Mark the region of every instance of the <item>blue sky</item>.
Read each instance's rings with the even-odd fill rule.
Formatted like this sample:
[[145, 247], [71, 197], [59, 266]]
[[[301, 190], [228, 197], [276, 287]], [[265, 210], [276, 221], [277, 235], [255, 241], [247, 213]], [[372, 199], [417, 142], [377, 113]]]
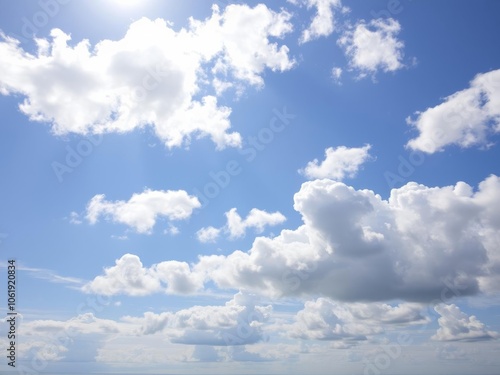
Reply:
[[[500, 52], [497, 47], [499, 3], [494, 1], [384, 1], [306, 0], [257, 2], [126, 0], [86, 1], [43, 0], [3, 2], [0, 17], [0, 106], [3, 122], [0, 135], [0, 247], [3, 285], [7, 286], [7, 260], [17, 260], [17, 312], [16, 370], [4, 359], [0, 364], [3, 372], [125, 373], [410, 374], [496, 374], [499, 368], [500, 202], [499, 136], [500, 128]], [[8, 319], [2, 318], [0, 328], [2, 346], [8, 347]], [[7, 317], [7, 297], [0, 305]]]

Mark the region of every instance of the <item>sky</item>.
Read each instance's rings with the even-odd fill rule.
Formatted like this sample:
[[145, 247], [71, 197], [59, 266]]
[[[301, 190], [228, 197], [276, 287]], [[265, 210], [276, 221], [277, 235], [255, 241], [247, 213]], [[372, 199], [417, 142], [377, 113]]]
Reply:
[[332, 374], [345, 375], [498, 374], [500, 367], [500, 139], [500, 52], [498, 46], [500, 3], [496, 1], [326, 0], [234, 1], [87, 0], [0, 1], [0, 253], [1, 285], [7, 290], [9, 265], [15, 264], [15, 363], [4, 354], [12, 350], [7, 292], [0, 303], [0, 342], [4, 351], [0, 369], [5, 374], [105, 373], [170, 374]]

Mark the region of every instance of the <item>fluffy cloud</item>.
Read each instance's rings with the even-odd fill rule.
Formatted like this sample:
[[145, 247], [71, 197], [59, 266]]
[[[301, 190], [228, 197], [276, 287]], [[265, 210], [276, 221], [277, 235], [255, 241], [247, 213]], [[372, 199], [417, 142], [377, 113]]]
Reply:
[[[295, 230], [284, 230], [276, 238], [257, 237], [248, 253], [238, 250], [226, 256], [220, 255], [200, 256], [196, 264], [183, 263], [183, 277], [190, 280], [193, 287], [202, 288], [204, 283], [212, 280], [219, 288], [244, 289], [276, 298], [282, 296], [324, 296], [340, 301], [379, 301], [395, 299], [428, 302], [445, 297], [472, 295], [481, 292], [498, 292], [500, 261], [500, 215], [496, 209], [500, 204], [500, 178], [492, 175], [480, 183], [477, 192], [463, 182], [450, 186], [432, 188], [412, 182], [392, 191], [387, 201], [369, 190], [357, 190], [342, 183], [326, 179], [305, 182], [294, 198], [294, 207], [302, 216], [304, 224]], [[117, 274], [109, 275], [110, 268], [104, 276], [99, 276], [84, 288], [87, 292], [130, 293], [123, 283], [116, 287]], [[143, 268], [137, 258], [135, 262], [135, 277], [132, 287], [136, 287], [147, 281], [151, 271], [159, 267]], [[124, 272], [118, 272], [120, 281]], [[149, 292], [157, 291], [154, 286]]]
[[366, 335], [382, 332], [380, 328], [369, 329], [366, 326], [345, 324], [335, 313], [334, 308], [334, 304], [326, 299], [320, 298], [319, 300], [306, 302], [304, 309], [297, 313], [297, 320], [289, 330], [291, 337], [305, 339], [328, 340], [342, 340], [347, 339], [355, 341], [360, 340], [366, 340]]
[[397, 38], [401, 28], [399, 23], [392, 18], [386, 19], [375, 19], [368, 23], [364, 21], [360, 21], [355, 25], [354, 29], [345, 31], [338, 41], [339, 45], [344, 48], [349, 61], [350, 67], [360, 71], [360, 77], [364, 77], [368, 74], [374, 74], [380, 70], [387, 72], [395, 71], [404, 67], [402, 62], [404, 43]]
[[416, 119], [408, 118], [407, 123], [418, 130], [419, 135], [408, 142], [407, 147], [429, 153], [441, 151], [448, 145], [457, 145], [464, 148], [475, 146], [488, 146], [488, 135], [500, 132], [500, 70], [495, 70], [487, 73], [479, 74], [473, 79], [468, 88], [450, 95], [439, 105], [416, 113]]
[[197, 237], [200, 242], [215, 242], [221, 231], [228, 233], [230, 239], [235, 239], [245, 236], [246, 230], [249, 228], [254, 228], [257, 233], [262, 233], [266, 226], [272, 226], [280, 224], [286, 221], [286, 217], [279, 212], [268, 213], [268, 212], [254, 208], [250, 210], [250, 211], [246, 218], [242, 219], [238, 213], [236, 208], [232, 208], [227, 212], [225, 214], [227, 220], [226, 225], [221, 228], [208, 227], [200, 229], [197, 233]]
[[468, 316], [464, 313], [455, 304], [447, 305], [442, 304], [435, 306], [435, 309], [441, 316], [438, 321], [440, 327], [432, 338], [432, 339], [440, 341], [478, 341], [495, 339], [499, 337], [498, 332], [488, 331], [485, 325], [474, 316]]
[[[66, 333], [68, 341], [73, 336], [79, 334], [94, 334], [92, 333], [106, 334], [122, 332], [126, 332], [128, 330], [113, 320], [101, 319], [96, 317], [91, 313], [85, 313], [65, 321], [49, 320], [36, 320], [29, 322], [23, 323], [22, 328], [24, 334], [29, 335], [45, 334], [46, 335]], [[130, 328], [127, 332], [131, 332]]]
[[140, 233], [150, 233], [156, 222], [159, 217], [165, 217], [171, 220], [179, 220], [186, 219], [190, 217], [194, 209], [199, 208], [201, 205], [197, 198], [189, 195], [183, 190], [176, 191], [166, 190], [168, 191], [146, 189], [143, 193], [133, 194], [131, 198], [127, 201], [107, 201], [103, 194], [95, 195], [89, 202], [86, 209], [86, 218], [91, 224], [95, 224], [99, 219], [102, 216], [112, 221], [124, 224], [133, 228]]
[[255, 208], [251, 209], [249, 213], [245, 219], [242, 219], [240, 215], [237, 212], [236, 208], [232, 208], [231, 210], [225, 213], [227, 220], [226, 228], [229, 234], [230, 238], [236, 238], [243, 237], [248, 228], [254, 228], [257, 233], [261, 233], [266, 226], [272, 226], [280, 224], [286, 220], [285, 216], [278, 212], [269, 213], [263, 210], [260, 210]]
[[32, 120], [51, 123], [53, 132], [59, 135], [70, 133], [82, 134], [115, 132], [124, 133], [138, 128], [151, 127], [157, 136], [169, 147], [188, 145], [192, 136], [210, 137], [219, 148], [240, 146], [241, 138], [237, 132], [229, 132], [231, 108], [218, 106], [216, 97], [201, 91], [207, 78], [223, 76], [233, 82], [260, 86], [264, 83], [261, 75], [265, 69], [283, 71], [291, 68], [295, 63], [288, 55], [288, 47], [271, 42], [269, 38], [280, 38], [292, 30], [287, 11], [274, 12], [262, 4], [252, 8], [246, 5], [229, 5], [222, 13], [215, 6], [212, 16], [203, 21], [191, 19], [188, 28], [176, 31], [163, 19], [152, 20], [143, 18], [131, 24], [123, 38], [118, 40], [103, 40], [92, 47], [87, 39], [70, 45], [71, 36], [58, 29], [51, 30], [51, 39], [36, 39], [38, 50], [35, 55], [22, 50], [19, 42], [0, 34], [0, 94], [22, 94], [25, 98], [19, 109]]
[[83, 287], [83, 291], [91, 291], [98, 294], [105, 295], [110, 295], [124, 293], [135, 296], [140, 295], [145, 295], [159, 291], [161, 285], [153, 270], [144, 268], [138, 256], [126, 254], [119, 259], [113, 267], [105, 268], [103, 276], [97, 276], [94, 280]]
[[394, 306], [381, 303], [338, 303], [325, 298], [318, 298], [317, 300], [306, 302], [303, 310], [298, 312], [294, 323], [283, 327], [291, 337], [305, 339], [343, 341], [347, 345], [351, 345], [357, 342], [366, 340], [371, 336], [381, 333], [385, 330], [399, 325], [420, 324], [426, 323], [430, 320], [422, 315], [423, 306], [419, 304], [405, 303]]
[[184, 262], [172, 261], [167, 261], [159, 263], [149, 268], [145, 268], [137, 255], [126, 254], [117, 260], [115, 265], [104, 270], [104, 275], [97, 277], [82, 288], [83, 291], [95, 293], [103, 295], [126, 294], [135, 296], [146, 295], [162, 291], [173, 294], [185, 294], [192, 293], [202, 288], [204, 276], [202, 272], [196, 271], [192, 272], [188, 264]]
[[312, 20], [310, 26], [302, 32], [299, 42], [301, 43], [305, 43], [323, 36], [328, 36], [334, 31], [335, 27], [334, 13], [333, 9], [338, 9], [343, 11], [347, 11], [347, 8], [342, 8], [341, 0], [290, 0], [288, 1], [294, 4], [305, 4], [308, 9], [314, 7], [316, 10], [316, 14]]
[[350, 148], [343, 146], [335, 148], [330, 147], [325, 150], [325, 159], [321, 163], [316, 159], [308, 163], [304, 169], [298, 171], [309, 179], [315, 179], [328, 178], [340, 181], [346, 177], [353, 178], [357, 173], [361, 165], [365, 162], [370, 159], [369, 151], [372, 145], [365, 145], [364, 147], [358, 148]]
[[145, 313], [143, 317], [124, 317], [123, 321], [140, 327], [137, 331], [142, 334], [168, 333], [171, 342], [193, 345], [211, 345], [215, 346], [244, 345], [260, 341], [264, 339], [262, 326], [269, 318], [272, 311], [272, 306], [260, 306], [256, 305], [258, 301], [257, 297], [247, 293], [240, 292], [222, 306], [195, 306], [172, 313], [168, 312], [160, 314]]
[[218, 238], [221, 231], [221, 229], [216, 228], [212, 226], [208, 226], [210, 227], [206, 227], [202, 228], [196, 232], [197, 239], [202, 243], [215, 242]]
[[18, 354], [19, 358], [25, 360], [35, 359], [44, 362], [66, 361], [71, 362], [76, 360], [86, 362], [94, 362], [99, 347], [105, 338], [110, 339], [118, 335], [132, 335], [134, 327], [122, 322], [117, 322], [113, 320], [97, 318], [93, 313], [84, 313], [66, 320], [44, 320], [22, 321], [18, 329], [24, 339]]

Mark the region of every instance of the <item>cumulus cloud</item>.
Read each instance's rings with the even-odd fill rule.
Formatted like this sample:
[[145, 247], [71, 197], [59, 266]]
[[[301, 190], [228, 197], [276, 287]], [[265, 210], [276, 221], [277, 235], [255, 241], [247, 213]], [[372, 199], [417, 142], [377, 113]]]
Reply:
[[[73, 361], [78, 358], [93, 362], [104, 354], [101, 350], [105, 343], [120, 341], [120, 350], [131, 350], [130, 355], [137, 356], [136, 350], [144, 343], [144, 348], [161, 344], [163, 349], [171, 347], [165, 343], [165, 338], [174, 344], [200, 345], [208, 349], [210, 345], [220, 348], [239, 346], [244, 348], [237, 353], [246, 353], [245, 345], [266, 341], [265, 325], [269, 320], [273, 308], [269, 305], [261, 305], [258, 296], [243, 292], [239, 292], [223, 305], [196, 306], [176, 311], [168, 311], [160, 313], [147, 312], [140, 316], [125, 316], [115, 320], [98, 318], [92, 313], [86, 312], [66, 320], [43, 320], [23, 321], [18, 328], [25, 340], [18, 353], [21, 358], [36, 359], [46, 361]], [[223, 360], [234, 357], [230, 353], [220, 352], [221, 356], [216, 360]], [[161, 341], [155, 340], [155, 334], [162, 337]], [[207, 355], [197, 360], [208, 360]], [[143, 356], [141, 362], [151, 357]], [[200, 348], [198, 355], [206, 351]]]
[[140, 295], [144, 295], [160, 291], [161, 284], [153, 270], [144, 268], [138, 256], [126, 254], [117, 260], [115, 266], [104, 269], [104, 275], [96, 277], [94, 280], [84, 286], [82, 290], [104, 295], [110, 295], [124, 293], [135, 296]]
[[115, 321], [106, 319], [102, 319], [95, 317], [93, 313], [84, 313], [70, 319], [64, 321], [60, 320], [36, 320], [23, 323], [22, 328], [24, 334], [28, 335], [47, 334], [45, 335], [55, 334], [63, 332], [71, 332], [67, 335], [84, 334], [89, 334], [98, 333], [105, 334], [123, 332], [128, 330]]
[[423, 306], [419, 304], [405, 303], [393, 306], [382, 303], [340, 303], [324, 298], [319, 298], [315, 300], [306, 302], [303, 309], [298, 312], [293, 323], [283, 327], [291, 337], [304, 339], [342, 341], [346, 345], [352, 345], [365, 340], [374, 335], [382, 333], [387, 329], [391, 329], [401, 325], [422, 324], [426, 323], [430, 320], [422, 315]]
[[[191, 291], [209, 281], [224, 289], [244, 289], [275, 298], [282, 296], [323, 296], [339, 301], [381, 301], [394, 299], [428, 302], [446, 297], [472, 295], [481, 292], [498, 292], [500, 261], [500, 215], [496, 209], [500, 204], [500, 178], [492, 175], [480, 183], [477, 191], [462, 181], [453, 186], [429, 187], [412, 182], [391, 191], [390, 199], [384, 200], [371, 190], [357, 190], [340, 182], [325, 179], [305, 182], [294, 198], [294, 207], [302, 216], [304, 224], [294, 230], [283, 230], [276, 238], [257, 237], [248, 252], [238, 250], [226, 256], [216, 255], [200, 256], [197, 263], [190, 265], [184, 262], [182, 276], [191, 281]], [[87, 292], [128, 293], [149, 280], [150, 272], [158, 267], [143, 268], [137, 257], [134, 261], [135, 277], [129, 289], [123, 281], [124, 272], [106, 272], [84, 287]], [[155, 283], [148, 292], [158, 291]]]
[[23, 344], [19, 349], [19, 357], [26, 360], [59, 361], [64, 360], [70, 362], [77, 360], [93, 362], [103, 339], [115, 337], [117, 335], [131, 335], [134, 327], [124, 323], [96, 317], [93, 313], [86, 312], [66, 320], [53, 320], [49, 319], [28, 321], [23, 320], [18, 329], [24, 339]]
[[265, 228], [267, 226], [274, 226], [282, 223], [287, 220], [284, 215], [279, 212], [270, 213], [256, 208], [251, 209], [249, 213], [245, 219], [242, 219], [240, 215], [237, 212], [236, 208], [233, 208], [225, 213], [227, 219], [227, 223], [225, 229], [228, 231], [230, 238], [238, 238], [244, 236], [248, 228], [254, 228], [257, 233], [261, 233]]
[[263, 82], [261, 75], [265, 70], [282, 71], [290, 69], [294, 64], [287, 47], [270, 40], [282, 37], [293, 29], [286, 11], [275, 12], [260, 4], [253, 8], [246, 5], [229, 5], [222, 13], [214, 6], [212, 16], [203, 21], [191, 19], [188, 27], [177, 31], [165, 20], [143, 18], [132, 23], [123, 38], [116, 40], [103, 40], [92, 46], [87, 39], [70, 45], [71, 36], [59, 29], [52, 29], [49, 39], [36, 39], [37, 51], [35, 55], [23, 50], [18, 40], [0, 34], [0, 93], [7, 95], [19, 94], [25, 97], [19, 109], [32, 120], [50, 123], [53, 132], [58, 135], [73, 133], [79, 134], [116, 132], [122, 133], [149, 126], [168, 148], [190, 144], [191, 137], [210, 137], [219, 149], [241, 146], [240, 133], [230, 131], [230, 108], [218, 105], [216, 96], [202, 90], [206, 78], [224, 76], [226, 81], [262, 86]]
[[489, 146], [488, 136], [500, 132], [500, 70], [495, 70], [487, 73], [479, 74], [472, 80], [468, 88], [457, 92], [445, 98], [443, 102], [435, 107], [429, 108], [422, 112], [416, 112], [416, 118], [407, 118], [407, 123], [419, 131], [419, 135], [408, 142], [407, 146], [415, 150], [419, 150], [428, 153], [434, 153], [443, 150], [445, 146], [454, 145], [464, 148], [475, 146]]
[[287, 218], [279, 212], [274, 212], [270, 213], [264, 210], [253, 208], [244, 220], [238, 213], [236, 208], [233, 208], [228, 211], [225, 214], [227, 220], [225, 225], [221, 228], [208, 227], [200, 229], [197, 233], [197, 237], [200, 242], [215, 242], [221, 232], [226, 232], [231, 240], [245, 236], [247, 229], [252, 228], [258, 233], [262, 233], [266, 226], [274, 226], [283, 223]]
[[348, 8], [342, 7], [341, 0], [288, 0], [292, 3], [297, 5], [302, 4], [306, 5], [308, 9], [315, 8], [316, 12], [315, 16], [312, 18], [311, 23], [308, 28], [303, 31], [299, 40], [299, 43], [304, 43], [332, 34], [336, 26], [334, 18], [334, 9], [346, 12]]
[[305, 339], [328, 340], [342, 340], [347, 339], [355, 341], [362, 340], [366, 340], [366, 334], [373, 334], [381, 332], [380, 328], [373, 327], [373, 330], [366, 326], [356, 325], [350, 325], [346, 323], [335, 314], [334, 308], [334, 304], [326, 299], [320, 298], [319, 300], [306, 302], [304, 309], [297, 313], [296, 322], [290, 327], [289, 331], [291, 337]]
[[469, 316], [461, 311], [456, 305], [452, 304], [448, 305], [441, 304], [434, 307], [434, 309], [442, 316], [438, 319], [439, 327], [440, 327], [432, 338], [432, 339], [440, 341], [481, 341], [494, 339], [500, 337], [498, 332], [488, 331], [485, 325], [474, 316]]
[[219, 236], [221, 230], [212, 226], [208, 226], [210, 227], [206, 227], [202, 228], [196, 232], [197, 240], [203, 243], [216, 242]]
[[371, 74], [375, 74], [377, 71], [390, 72], [398, 70], [405, 66], [402, 62], [404, 43], [397, 38], [401, 28], [400, 24], [392, 18], [386, 19], [379, 19], [375, 19], [367, 23], [363, 20], [358, 22], [353, 29], [346, 30], [338, 41], [339, 45], [344, 48], [351, 68], [359, 71], [361, 77]]
[[101, 216], [114, 222], [121, 223], [131, 227], [140, 233], [150, 233], [158, 218], [164, 217], [170, 220], [179, 220], [186, 219], [190, 217], [194, 209], [199, 208], [201, 205], [198, 199], [194, 196], [188, 195], [185, 191], [181, 190], [176, 191], [168, 190], [167, 191], [146, 189], [144, 192], [133, 194], [131, 198], [127, 201], [107, 201], [104, 194], [95, 195], [89, 202], [86, 209], [86, 218], [91, 224], [95, 224]]
[[167, 333], [171, 342], [192, 345], [209, 345], [216, 346], [245, 345], [264, 340], [263, 324], [268, 321], [272, 310], [272, 306], [259, 306], [257, 297], [248, 293], [238, 292], [233, 298], [222, 306], [195, 306], [175, 312], [166, 312], [161, 314], [145, 313], [143, 317], [123, 317], [123, 321], [139, 327], [139, 334]]
[[372, 145], [365, 145], [364, 147], [358, 148], [350, 148], [343, 146], [335, 148], [330, 147], [325, 150], [325, 159], [321, 163], [316, 159], [308, 163], [304, 169], [298, 171], [309, 179], [315, 179], [328, 178], [340, 181], [347, 177], [352, 178], [356, 175], [361, 165], [370, 159], [369, 151]]
[[130, 254], [126, 254], [116, 261], [115, 265], [104, 269], [104, 275], [98, 277], [83, 286], [82, 291], [105, 295], [126, 294], [136, 296], [146, 295], [162, 291], [166, 293], [175, 294], [185, 294], [192, 293], [202, 288], [203, 284], [204, 275], [197, 270], [192, 272], [188, 263], [176, 261], [169, 261], [161, 262], [149, 268], [144, 267], [138, 256]]

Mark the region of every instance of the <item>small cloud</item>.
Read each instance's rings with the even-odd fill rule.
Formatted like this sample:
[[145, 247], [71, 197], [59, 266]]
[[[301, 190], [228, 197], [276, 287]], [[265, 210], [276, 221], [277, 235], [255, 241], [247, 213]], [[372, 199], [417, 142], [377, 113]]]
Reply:
[[119, 240], [128, 240], [128, 236], [125, 234], [123, 235], [111, 235], [111, 238]]
[[340, 181], [347, 177], [351, 179], [355, 177], [361, 165], [370, 159], [369, 151], [371, 147], [369, 144], [359, 148], [350, 148], [343, 146], [335, 148], [330, 147], [325, 150], [325, 159], [321, 162], [316, 159], [308, 163], [304, 169], [300, 169], [299, 172], [309, 179], [317, 179], [328, 178]]
[[415, 118], [407, 117], [407, 123], [419, 132], [418, 136], [407, 143], [407, 147], [416, 150], [422, 151], [430, 154], [441, 151], [447, 146], [456, 145], [462, 148], [469, 148], [475, 146], [487, 148], [491, 143], [489, 137], [493, 134], [500, 132], [500, 108], [498, 104], [500, 100], [500, 68], [486, 73], [479, 74], [475, 77], [467, 88], [456, 92], [445, 98], [443, 102], [422, 112], [415, 112]]
[[164, 217], [170, 220], [182, 220], [190, 217], [193, 210], [201, 206], [199, 200], [194, 196], [190, 196], [183, 190], [174, 191], [168, 190], [167, 191], [146, 189], [143, 193], [133, 194], [131, 198], [127, 201], [107, 201], [103, 194], [96, 195], [89, 201], [86, 211], [86, 218], [91, 224], [95, 224], [102, 216], [111, 221], [124, 224], [134, 229], [139, 233], [150, 234], [159, 217]]
[[82, 224], [82, 220], [80, 219], [80, 215], [76, 212], [72, 211], [70, 214], [69, 220], [71, 224], [75, 224], [77, 225]]
[[210, 227], [205, 227], [196, 232], [197, 240], [203, 243], [212, 243], [216, 242], [219, 236], [221, 230], [212, 226], [208, 226]]
[[170, 223], [169, 223], [167, 228], [165, 229], [163, 233], [166, 234], [168, 234], [174, 236], [180, 233], [180, 231], [177, 227]]
[[387, 72], [392, 72], [401, 69], [406, 65], [402, 64], [404, 43], [397, 38], [401, 28], [400, 23], [390, 17], [389, 19], [375, 19], [368, 23], [363, 20], [358, 22], [353, 29], [345, 31], [338, 41], [339, 45], [344, 48], [351, 68], [359, 71], [359, 79], [369, 75], [373, 75], [380, 70]]
[[304, 30], [298, 42], [302, 44], [319, 38], [328, 36], [334, 32], [336, 25], [336, 21], [334, 17], [334, 9], [339, 11], [344, 14], [349, 12], [349, 8], [341, 5], [341, 0], [289, 0], [292, 4], [298, 5], [305, 4], [309, 10], [309, 8], [316, 8], [316, 15], [312, 18], [310, 26]]
[[342, 68], [338, 67], [333, 67], [331, 73], [332, 78], [334, 82], [338, 85], [342, 85], [341, 81], [341, 77], [343, 72]]
[[233, 208], [228, 211], [225, 214], [227, 220], [225, 225], [219, 229], [212, 226], [200, 229], [197, 233], [197, 237], [200, 242], [215, 242], [222, 231], [223, 232], [227, 233], [230, 239], [237, 239], [245, 236], [247, 229], [252, 228], [258, 233], [262, 233], [267, 226], [274, 226], [283, 223], [287, 218], [279, 212], [274, 212], [270, 213], [264, 210], [253, 208], [244, 220], [238, 213], [236, 208]]

